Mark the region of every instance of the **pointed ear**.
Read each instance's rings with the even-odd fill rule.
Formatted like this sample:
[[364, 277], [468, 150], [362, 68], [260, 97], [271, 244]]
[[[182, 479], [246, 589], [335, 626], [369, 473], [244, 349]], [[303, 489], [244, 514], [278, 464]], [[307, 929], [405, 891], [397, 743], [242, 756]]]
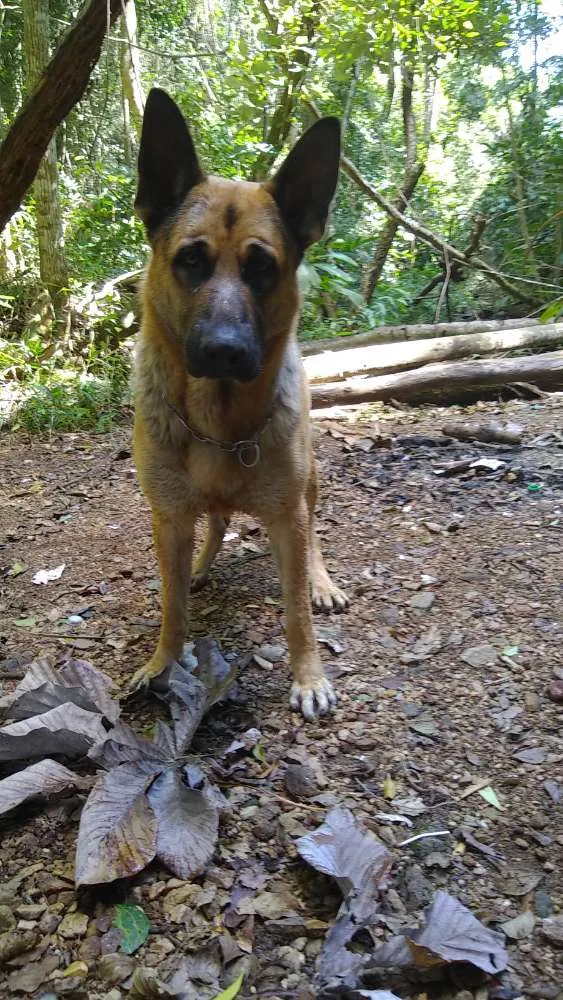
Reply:
[[183, 116], [177, 105], [163, 90], [154, 87], [149, 93], [145, 107], [138, 163], [138, 187], [135, 202], [135, 210], [146, 226], [151, 236], [165, 219], [178, 208], [190, 188], [204, 179], [191, 136]]
[[319, 239], [323, 234], [329, 208], [337, 185], [340, 156], [340, 123], [336, 117], [326, 117], [315, 123], [298, 142], [289, 154], [276, 175], [266, 186], [277, 202], [280, 213], [297, 244], [301, 254], [307, 246]]

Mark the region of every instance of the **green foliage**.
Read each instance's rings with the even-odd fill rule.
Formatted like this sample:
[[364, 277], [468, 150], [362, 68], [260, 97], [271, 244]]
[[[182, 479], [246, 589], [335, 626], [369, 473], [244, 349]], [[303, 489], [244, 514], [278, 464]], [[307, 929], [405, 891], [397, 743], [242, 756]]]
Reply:
[[117, 904], [114, 926], [121, 930], [123, 935], [120, 950], [126, 954], [133, 954], [146, 941], [150, 928], [150, 921], [140, 906], [131, 904]]

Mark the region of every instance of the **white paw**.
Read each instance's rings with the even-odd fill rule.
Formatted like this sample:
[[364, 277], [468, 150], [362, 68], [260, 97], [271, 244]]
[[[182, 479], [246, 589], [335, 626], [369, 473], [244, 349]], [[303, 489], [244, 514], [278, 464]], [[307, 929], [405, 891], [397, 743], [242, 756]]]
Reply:
[[290, 694], [290, 707], [295, 711], [301, 713], [306, 720], [311, 721], [319, 715], [324, 715], [330, 712], [337, 704], [337, 697], [330, 682], [324, 676], [309, 684], [293, 683]]
[[312, 602], [315, 609], [325, 611], [341, 611], [348, 607], [349, 603], [349, 599], [345, 593], [330, 581], [325, 584], [314, 584], [312, 588]]

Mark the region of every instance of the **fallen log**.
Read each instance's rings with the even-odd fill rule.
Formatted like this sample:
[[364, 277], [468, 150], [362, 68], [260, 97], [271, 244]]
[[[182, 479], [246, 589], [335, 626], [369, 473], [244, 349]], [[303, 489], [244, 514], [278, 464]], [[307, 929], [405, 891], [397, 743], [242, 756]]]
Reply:
[[311, 391], [313, 409], [380, 401], [396, 400], [413, 404], [434, 404], [441, 405], [497, 396], [499, 387], [507, 387], [515, 383], [528, 382], [543, 390], [563, 390], [563, 350], [544, 354], [520, 357], [434, 364], [401, 373], [372, 377], [355, 377], [342, 382], [313, 385]]
[[306, 357], [303, 362], [310, 382], [325, 382], [342, 380], [351, 376], [371, 373], [381, 375], [408, 370], [435, 362], [460, 360], [510, 350], [554, 347], [563, 343], [563, 323], [540, 325], [490, 333], [477, 333], [417, 341], [410, 341], [384, 345], [372, 345], [334, 353], [326, 352]]
[[411, 340], [479, 333], [521, 328], [541, 325], [538, 319], [520, 318], [499, 321], [487, 320], [480, 320], [464, 322], [392, 325], [379, 327], [372, 331], [360, 334], [308, 341], [301, 344], [301, 352], [304, 357], [324, 351], [340, 351], [362, 346], [387, 343], [402, 340]]
[[468, 422], [460, 424], [451, 424], [443, 425], [441, 429], [444, 435], [462, 441], [475, 441], [485, 443], [498, 443], [512, 445], [521, 445], [524, 429], [521, 425], [510, 421], [503, 423], [494, 420], [486, 423], [476, 422]]

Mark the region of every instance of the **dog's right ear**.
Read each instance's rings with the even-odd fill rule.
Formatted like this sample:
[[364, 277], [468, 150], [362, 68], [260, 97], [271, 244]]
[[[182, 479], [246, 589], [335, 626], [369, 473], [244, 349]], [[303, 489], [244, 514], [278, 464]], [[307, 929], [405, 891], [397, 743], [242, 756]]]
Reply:
[[179, 207], [190, 188], [205, 178], [199, 163], [193, 141], [182, 113], [173, 100], [162, 89], [154, 88], [149, 93], [145, 107], [138, 163], [138, 187], [135, 202], [135, 210], [146, 226], [149, 236], [152, 236], [165, 219]]

